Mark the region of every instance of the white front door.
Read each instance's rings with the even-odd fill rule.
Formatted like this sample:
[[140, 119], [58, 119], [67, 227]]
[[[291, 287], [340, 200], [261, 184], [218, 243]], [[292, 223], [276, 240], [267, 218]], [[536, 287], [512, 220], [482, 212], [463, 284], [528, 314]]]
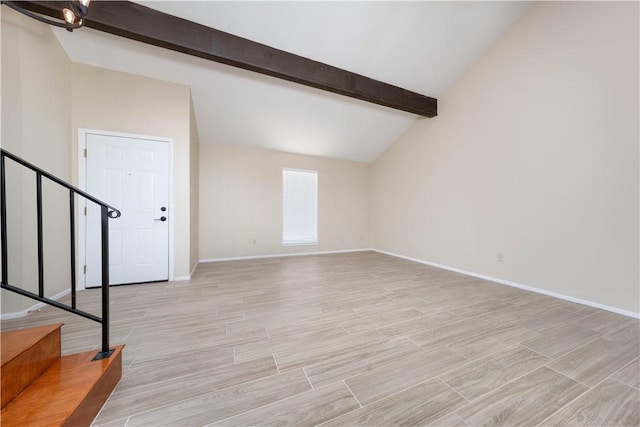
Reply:
[[[169, 144], [165, 142], [125, 137], [94, 134], [86, 134], [86, 189], [88, 193], [120, 210], [122, 214], [120, 218], [109, 220], [109, 264], [110, 284], [125, 284], [168, 280], [169, 244]], [[100, 206], [87, 201], [86, 236], [86, 287], [101, 286], [101, 235]]]

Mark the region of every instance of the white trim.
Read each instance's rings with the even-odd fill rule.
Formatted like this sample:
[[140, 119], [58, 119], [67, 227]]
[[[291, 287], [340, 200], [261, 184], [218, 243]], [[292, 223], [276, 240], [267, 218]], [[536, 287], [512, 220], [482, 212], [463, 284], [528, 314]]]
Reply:
[[280, 245], [284, 247], [299, 246], [316, 246], [320, 244], [320, 242], [316, 240], [317, 241], [283, 241]]
[[521, 289], [549, 296], [568, 301], [608, 311], [640, 320], [640, 313], [626, 310], [566, 295], [509, 281], [464, 270], [448, 266], [430, 262], [377, 249], [372, 249], [373, 251], [387, 255], [415, 262], [455, 272], [493, 282]]
[[173, 281], [183, 281], [190, 280], [199, 264], [199, 260], [198, 262], [197, 260], [189, 275], [185, 276], [182, 276], [174, 277]]
[[283, 171], [287, 171], [298, 172], [308, 173], [318, 175], [318, 170], [306, 169], [302, 169], [292, 168], [282, 167]]
[[371, 248], [362, 248], [360, 249], [339, 250], [315, 252], [293, 253], [272, 254], [266, 255], [248, 256], [234, 257], [218, 258], [206, 259], [200, 259], [198, 263], [208, 263], [230, 261], [261, 259], [271, 258], [290, 257], [312, 255], [324, 255], [328, 254], [351, 253], [358, 252], [375, 251]]
[[[86, 191], [86, 160], [84, 157], [84, 151], [86, 144], [87, 135], [91, 134], [127, 138], [164, 142], [169, 144], [168, 164], [169, 193], [168, 197], [169, 209], [168, 213], [169, 221], [169, 229], [168, 280], [171, 281], [177, 280], [174, 277], [174, 238], [175, 230], [173, 217], [175, 219], [174, 208], [174, 139], [170, 138], [101, 130], [82, 128], [78, 128], [78, 137], [77, 150], [78, 168], [77, 187]], [[78, 240], [76, 276], [78, 279], [78, 290], [82, 290], [86, 289], [85, 282], [86, 277], [83, 270], [86, 263], [86, 221], [77, 221], [76, 227]], [[76, 218], [84, 218], [83, 211], [87, 203], [78, 203]]]
[[174, 281], [177, 281], [190, 280], [199, 264], [199, 260], [198, 262], [197, 260], [189, 275], [187, 276], [179, 276], [174, 278]]
[[[0, 320], [8, 320], [20, 318], [27, 316], [31, 312], [37, 310], [46, 306], [47, 304], [39, 302], [34, 305], [24, 310], [17, 312], [8, 313], [0, 314]], [[57, 300], [71, 293], [71, 289], [67, 289], [49, 298], [50, 299]]]
[[175, 221], [174, 184], [174, 140], [171, 138], [166, 138], [169, 144], [169, 163], [168, 167], [169, 189], [168, 201], [169, 205], [169, 227], [168, 246], [169, 244], [168, 253], [168, 281], [174, 281], [175, 267], [174, 243], [175, 235]]
[[196, 262], [190, 273], [189, 277], [192, 277], [195, 271], [199, 264], [199, 261], [196, 261]]

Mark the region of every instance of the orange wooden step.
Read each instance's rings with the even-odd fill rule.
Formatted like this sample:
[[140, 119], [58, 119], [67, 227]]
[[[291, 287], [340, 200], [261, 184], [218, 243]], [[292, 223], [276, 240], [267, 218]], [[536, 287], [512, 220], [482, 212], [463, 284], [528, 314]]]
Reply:
[[115, 346], [115, 350], [109, 358], [93, 361], [96, 351], [86, 352], [65, 356], [57, 361], [26, 389], [2, 410], [0, 420], [1, 427], [56, 426], [89, 426], [121, 378], [122, 370], [122, 350], [125, 345]]
[[26, 388], [42, 373], [60, 358], [61, 338], [60, 329], [63, 324], [57, 324], [20, 330], [3, 332], [1, 336], [1, 350], [0, 354], [1, 366], [1, 403], [0, 407], [4, 408], [13, 399]]

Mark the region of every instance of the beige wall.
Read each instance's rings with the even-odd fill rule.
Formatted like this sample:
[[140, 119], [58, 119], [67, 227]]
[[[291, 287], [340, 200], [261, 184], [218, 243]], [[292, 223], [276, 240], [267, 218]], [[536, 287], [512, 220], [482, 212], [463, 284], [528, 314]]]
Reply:
[[[7, 8], [2, 8], [2, 147], [65, 180], [70, 180], [71, 143], [70, 117], [71, 113], [70, 69], [71, 63], [48, 26], [24, 17]], [[12, 161], [7, 160], [7, 190], [9, 234], [9, 280], [11, 284], [33, 291], [37, 291], [37, 245], [35, 206], [35, 173], [21, 173]], [[59, 189], [44, 179], [43, 211], [45, 291], [46, 296], [52, 296], [70, 288], [68, 193]], [[2, 290], [2, 313], [19, 312], [34, 305], [35, 301]]]
[[[539, 2], [439, 100], [439, 117], [418, 122], [374, 164], [372, 172], [372, 213], [373, 247], [380, 249], [638, 313], [640, 309], [639, 252], [639, 212], [638, 3], [615, 3]], [[504, 254], [504, 262], [497, 262], [497, 253]]]
[[199, 140], [195, 115], [192, 98], [190, 96], [190, 162], [189, 166], [190, 174], [190, 255], [189, 272], [196, 266], [198, 261], [199, 239]]
[[[48, 27], [2, 7], [2, 146], [60, 176], [77, 182], [77, 127], [168, 137], [175, 140], [175, 276], [187, 276], [198, 257], [204, 259], [365, 248], [372, 247], [635, 312], [640, 312], [639, 243], [638, 3], [539, 2], [440, 99], [440, 116], [416, 123], [372, 166], [363, 164], [259, 150], [199, 144], [188, 86], [71, 63]], [[319, 170], [319, 246], [281, 247], [282, 198], [281, 168], [286, 167]], [[32, 176], [10, 171], [16, 178], [6, 195], [18, 207], [7, 214], [12, 224], [8, 238], [15, 245], [10, 260], [10, 278], [34, 289], [36, 272], [28, 262], [35, 257], [34, 215], [24, 213], [33, 203]], [[62, 226], [46, 227], [46, 270], [50, 296], [68, 287], [68, 252], [50, 247], [50, 242], [68, 242], [67, 222], [55, 216], [65, 211], [64, 196], [45, 199], [46, 219]], [[34, 302], [2, 292], [2, 312], [16, 312], [31, 306]]]
[[[190, 190], [192, 177], [190, 173], [191, 155], [192, 150], [190, 108], [190, 90], [188, 86], [168, 82], [130, 74], [74, 63], [72, 67], [72, 129], [82, 128], [170, 138], [174, 139], [174, 273], [176, 277], [188, 276], [191, 270], [191, 205]], [[74, 177], [77, 177], [77, 150], [73, 150]], [[77, 147], [77, 133], [73, 134], [74, 147]]]
[[[67, 181], [77, 183], [77, 128], [84, 128], [174, 138], [174, 276], [183, 278], [189, 274], [197, 259], [198, 215], [198, 140], [189, 87], [182, 85], [71, 63], [49, 27], [2, 7], [2, 147]], [[10, 161], [7, 166], [8, 179], [9, 267], [10, 283], [33, 291], [37, 290], [35, 205], [34, 174], [21, 172]], [[45, 274], [46, 294], [52, 296], [70, 287], [68, 205], [68, 194], [44, 180], [44, 213]], [[2, 291], [2, 313], [16, 313], [34, 305], [35, 301]]]
[[[369, 234], [369, 211], [370, 165], [361, 163], [335, 160], [256, 149], [201, 144], [200, 152], [200, 259], [204, 259], [357, 249], [370, 247]], [[319, 201], [318, 228], [319, 245], [282, 247], [282, 171], [284, 167], [318, 170], [318, 197]]]

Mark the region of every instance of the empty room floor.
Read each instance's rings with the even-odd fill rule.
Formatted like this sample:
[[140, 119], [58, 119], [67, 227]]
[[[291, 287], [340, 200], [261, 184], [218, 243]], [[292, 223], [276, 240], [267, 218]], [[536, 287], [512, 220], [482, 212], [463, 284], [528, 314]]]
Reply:
[[[112, 287], [111, 343], [125, 343], [122, 380], [94, 422], [94, 426], [310, 425], [435, 425], [440, 426], [519, 425], [640, 426], [640, 320], [372, 252], [200, 264], [191, 281]], [[63, 353], [99, 348], [100, 326], [49, 306], [22, 319], [1, 322], [4, 330], [59, 322], [63, 323]], [[80, 308], [100, 314], [100, 290], [79, 292]]]

